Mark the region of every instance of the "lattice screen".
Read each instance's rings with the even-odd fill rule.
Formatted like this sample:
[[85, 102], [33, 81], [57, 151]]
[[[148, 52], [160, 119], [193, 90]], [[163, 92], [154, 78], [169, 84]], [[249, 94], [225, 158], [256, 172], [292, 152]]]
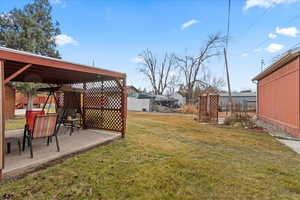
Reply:
[[217, 123], [218, 121], [218, 112], [219, 96], [217, 95], [209, 95], [209, 102], [210, 122]]
[[204, 96], [199, 96], [199, 121], [206, 121], [208, 115], [207, 108], [207, 97], [206, 95]]
[[214, 95], [210, 94], [208, 95], [201, 95], [199, 98], [199, 121], [202, 122], [217, 123], [218, 121], [218, 111], [219, 97], [218, 95]]
[[85, 91], [83, 97], [83, 106], [84, 124], [86, 128], [92, 128], [109, 130], [116, 131], [124, 133], [126, 124], [126, 90], [125, 85], [126, 85], [124, 80], [109, 80], [107, 81], [103, 81], [88, 83], [85, 84], [84, 89]]

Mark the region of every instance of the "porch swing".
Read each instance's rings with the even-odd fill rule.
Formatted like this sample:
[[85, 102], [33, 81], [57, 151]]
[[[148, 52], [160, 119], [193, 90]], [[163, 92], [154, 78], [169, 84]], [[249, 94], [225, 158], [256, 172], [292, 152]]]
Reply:
[[[57, 134], [58, 129], [57, 126], [57, 122], [58, 116], [57, 111], [58, 105], [58, 101], [55, 95], [55, 91], [56, 91], [60, 88], [57, 87], [53, 88], [41, 88], [37, 90], [41, 92], [43, 91], [47, 91], [49, 92], [46, 100], [41, 111], [36, 111], [32, 110], [30, 111], [26, 111], [26, 122], [24, 130], [23, 145], [22, 150], [25, 151], [26, 140], [28, 141], [28, 145], [30, 148], [31, 159], [33, 157], [32, 139], [43, 138], [48, 138], [47, 142], [47, 146], [48, 146], [52, 137], [54, 136], [56, 140], [57, 150], [59, 153], [60, 149]], [[50, 109], [53, 102], [51, 102], [52, 99], [54, 99], [55, 107], [55, 111], [54, 113], [50, 113]], [[47, 105], [48, 104], [48, 110], [46, 115], [45, 110], [45, 109]], [[49, 104], [47, 103], [50, 100]]]

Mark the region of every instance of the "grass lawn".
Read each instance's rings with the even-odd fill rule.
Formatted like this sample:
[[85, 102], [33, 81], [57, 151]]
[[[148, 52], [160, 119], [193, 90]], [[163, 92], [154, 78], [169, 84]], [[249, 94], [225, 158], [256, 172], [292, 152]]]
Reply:
[[7, 120], [5, 124], [5, 126], [6, 130], [10, 130], [23, 129], [25, 124], [25, 118], [23, 117], [18, 117], [15, 119], [11, 120]]
[[139, 113], [129, 113], [127, 137], [106, 146], [103, 146], [80, 155], [67, 159], [62, 163], [41, 171], [29, 175], [22, 179], [5, 181], [0, 184], [0, 199], [6, 197], [10, 199], [106, 199], [171, 199], [257, 199], [261, 200], [268, 199], [300, 199], [300, 156], [290, 150], [265, 133], [257, 133], [241, 130], [219, 128], [208, 126], [200, 125], [192, 120], [191, 116], [183, 115], [174, 115]]

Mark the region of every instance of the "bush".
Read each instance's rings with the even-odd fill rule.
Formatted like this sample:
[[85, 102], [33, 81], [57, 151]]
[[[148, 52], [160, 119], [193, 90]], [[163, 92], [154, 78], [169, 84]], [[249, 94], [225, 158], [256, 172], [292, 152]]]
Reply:
[[224, 123], [224, 125], [227, 125], [237, 127], [241, 127], [252, 126], [253, 124], [252, 120], [251, 122], [251, 118], [248, 114], [234, 113], [230, 116], [225, 118]]
[[181, 112], [187, 114], [193, 114], [198, 113], [198, 110], [196, 105], [189, 104], [187, 105], [182, 106], [182, 108], [180, 108]]

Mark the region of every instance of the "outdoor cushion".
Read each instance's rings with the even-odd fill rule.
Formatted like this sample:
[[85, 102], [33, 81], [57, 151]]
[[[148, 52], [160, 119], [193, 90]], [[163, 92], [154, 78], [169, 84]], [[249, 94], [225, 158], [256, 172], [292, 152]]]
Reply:
[[46, 115], [38, 115], [35, 117], [34, 128], [32, 134], [33, 134], [32, 137], [35, 138], [39, 138], [53, 136], [55, 131], [57, 118], [57, 114], [48, 114]]
[[31, 132], [34, 126], [34, 121], [37, 115], [43, 115], [46, 113], [43, 111], [26, 111], [26, 123], [28, 127], [28, 130]]

